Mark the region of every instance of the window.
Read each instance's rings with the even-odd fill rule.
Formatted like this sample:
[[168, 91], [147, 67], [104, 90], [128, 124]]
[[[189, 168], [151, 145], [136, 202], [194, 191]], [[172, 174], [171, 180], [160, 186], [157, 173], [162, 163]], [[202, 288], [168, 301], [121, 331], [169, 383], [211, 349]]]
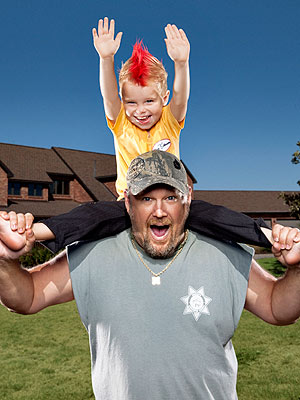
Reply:
[[54, 180], [52, 184], [50, 184], [50, 190], [51, 194], [68, 195], [69, 195], [70, 183], [70, 181], [64, 180]]
[[12, 195], [19, 196], [21, 193], [21, 184], [17, 182], [8, 182], [8, 195]]
[[33, 196], [42, 197], [42, 189], [43, 189], [41, 184], [31, 183], [29, 183], [28, 186], [28, 196]]

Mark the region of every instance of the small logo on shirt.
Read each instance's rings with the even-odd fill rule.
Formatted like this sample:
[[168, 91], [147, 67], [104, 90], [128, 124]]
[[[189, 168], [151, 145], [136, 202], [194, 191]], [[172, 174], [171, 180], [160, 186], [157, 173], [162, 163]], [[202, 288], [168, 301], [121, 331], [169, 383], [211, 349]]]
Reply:
[[153, 150], [167, 151], [170, 147], [171, 145], [171, 141], [168, 139], [163, 139], [154, 144], [154, 145], [152, 149]]
[[208, 307], [209, 303], [213, 300], [211, 298], [205, 295], [203, 286], [196, 290], [191, 286], [189, 286], [188, 289], [188, 295], [180, 298], [180, 299], [186, 306], [183, 312], [183, 315], [190, 314], [192, 314], [196, 322], [198, 320], [201, 315], [201, 314], [210, 315], [210, 313]]

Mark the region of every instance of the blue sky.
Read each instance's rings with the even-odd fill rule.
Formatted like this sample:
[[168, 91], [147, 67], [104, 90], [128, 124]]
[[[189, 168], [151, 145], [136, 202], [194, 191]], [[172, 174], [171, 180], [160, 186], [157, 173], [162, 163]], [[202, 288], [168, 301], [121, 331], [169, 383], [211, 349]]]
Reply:
[[132, 46], [137, 38], [143, 39], [152, 54], [162, 60], [169, 74], [168, 87], [172, 88], [173, 66], [167, 55], [164, 42], [164, 26], [170, 22], [184, 29], [191, 43], [191, 92], [186, 124], [181, 136], [181, 156], [198, 181], [196, 189], [213, 190], [298, 190], [299, 167], [289, 162], [300, 136], [300, 0], [157, 0], [125, 1], [105, 0], [9, 0], [0, 4], [0, 142], [42, 147], [55, 146], [114, 154], [112, 135], [106, 125], [98, 83], [98, 56], [93, 47], [91, 31], [100, 17], [116, 18], [116, 31], [123, 31], [122, 43], [115, 59], [116, 68], [131, 55]]

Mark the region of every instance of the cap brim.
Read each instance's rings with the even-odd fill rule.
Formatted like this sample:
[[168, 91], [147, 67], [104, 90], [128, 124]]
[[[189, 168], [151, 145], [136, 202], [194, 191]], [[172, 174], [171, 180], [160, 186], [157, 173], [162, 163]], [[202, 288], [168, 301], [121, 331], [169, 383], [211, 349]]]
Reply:
[[167, 185], [172, 187], [180, 191], [184, 195], [188, 193], [188, 186], [183, 183], [182, 183], [175, 179], [169, 177], [165, 177], [165, 178], [161, 176], [157, 179], [153, 179], [153, 176], [150, 177], [146, 177], [135, 183], [131, 185], [130, 186], [130, 191], [133, 195], [137, 195], [144, 191], [148, 188], [154, 185], [161, 184]]

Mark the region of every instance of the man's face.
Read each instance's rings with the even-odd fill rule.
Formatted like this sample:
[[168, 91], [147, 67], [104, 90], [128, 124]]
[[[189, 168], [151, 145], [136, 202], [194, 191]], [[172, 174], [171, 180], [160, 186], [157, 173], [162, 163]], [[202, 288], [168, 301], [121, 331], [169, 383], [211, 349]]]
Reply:
[[149, 130], [157, 123], [161, 116], [163, 107], [167, 102], [169, 93], [163, 98], [159, 95], [155, 84], [147, 86], [142, 86], [129, 82], [125, 82], [122, 87], [122, 100], [127, 118], [136, 126], [143, 130]]
[[183, 204], [183, 198], [175, 189], [166, 185], [155, 185], [138, 195], [125, 195], [125, 201], [126, 207], [131, 219], [133, 235], [140, 246], [153, 258], [169, 258], [174, 254], [179, 244], [183, 241], [184, 235], [184, 225], [188, 215], [191, 196], [189, 192], [187, 201]]

